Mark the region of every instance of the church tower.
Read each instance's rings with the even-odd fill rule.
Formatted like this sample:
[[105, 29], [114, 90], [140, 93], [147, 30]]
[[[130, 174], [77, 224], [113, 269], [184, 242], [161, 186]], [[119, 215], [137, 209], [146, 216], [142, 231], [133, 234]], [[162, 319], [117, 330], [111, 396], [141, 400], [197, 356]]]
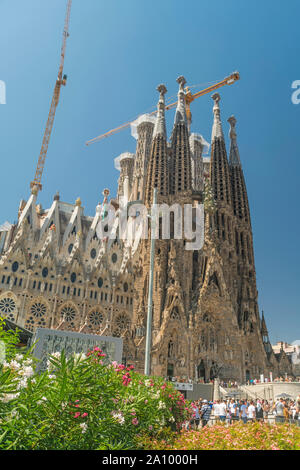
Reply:
[[191, 158], [189, 143], [189, 135], [186, 114], [185, 96], [184, 87], [186, 82], [185, 77], [181, 76], [176, 80], [179, 84], [178, 100], [171, 139], [171, 144], [170, 173], [170, 194], [173, 195], [190, 194], [192, 187]]
[[164, 84], [160, 84], [157, 89], [160, 94], [157, 110], [158, 108], [156, 120], [153, 132], [151, 152], [146, 176], [145, 205], [150, 206], [153, 199], [153, 189], [157, 187], [158, 197], [158, 203], [168, 195], [169, 189], [167, 145], [167, 141], [165, 117], [165, 101], [164, 96], [167, 90]]

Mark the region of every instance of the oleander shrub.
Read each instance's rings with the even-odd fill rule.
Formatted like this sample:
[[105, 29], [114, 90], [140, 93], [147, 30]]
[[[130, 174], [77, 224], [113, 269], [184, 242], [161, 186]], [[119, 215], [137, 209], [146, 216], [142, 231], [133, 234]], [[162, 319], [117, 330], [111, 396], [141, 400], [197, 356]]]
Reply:
[[160, 377], [147, 377], [134, 371], [132, 366], [126, 367], [115, 362], [111, 364], [105, 363], [105, 354], [97, 347], [86, 355], [76, 355], [68, 358], [63, 354], [56, 353], [49, 358], [47, 371], [36, 373], [34, 358], [29, 354], [16, 354], [0, 366], [0, 449], [133, 449], [137, 447], [137, 440], [142, 435], [151, 439], [180, 428], [190, 412], [189, 407], [180, 393], [176, 391], [171, 383], [165, 383]]

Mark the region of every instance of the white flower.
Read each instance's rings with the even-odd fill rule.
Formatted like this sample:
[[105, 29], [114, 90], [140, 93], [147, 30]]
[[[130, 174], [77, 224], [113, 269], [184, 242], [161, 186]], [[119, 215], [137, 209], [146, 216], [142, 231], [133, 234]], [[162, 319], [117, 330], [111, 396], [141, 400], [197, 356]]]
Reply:
[[113, 418], [115, 418], [121, 425], [124, 424], [125, 420], [123, 414], [120, 412], [113, 411], [111, 414], [112, 414]]
[[27, 386], [27, 378], [25, 377], [26, 378], [22, 378], [19, 382], [17, 386], [17, 389], [20, 390], [22, 388], [26, 388]]
[[164, 402], [160, 401], [159, 400], [158, 409], [165, 409], [166, 408], [166, 404]]
[[32, 364], [33, 363], [32, 359], [28, 358], [24, 361], [24, 363], [23, 364], [28, 366]]
[[18, 368], [19, 370], [21, 366], [20, 363], [14, 360], [12, 360], [9, 365], [10, 368], [18, 370]]
[[53, 357], [57, 359], [60, 359], [61, 355], [62, 354], [58, 351], [56, 352], [51, 354], [51, 357]]
[[50, 375], [48, 376], [50, 380], [55, 380], [56, 378], [56, 376], [54, 375]]
[[41, 400], [37, 401], [37, 404], [40, 405], [44, 402], [48, 400], [47, 399], [46, 397], [42, 397]]
[[145, 380], [145, 385], [148, 386], [150, 386], [151, 381], [148, 379]]
[[86, 359], [87, 357], [85, 353], [75, 353], [74, 356], [75, 359], [80, 362]]
[[175, 422], [175, 419], [172, 415], [169, 419], [170, 422]]
[[4, 403], [6, 403], [14, 399], [18, 398], [20, 394], [18, 393], [14, 394], [4, 394], [2, 398], [0, 398], [0, 402], [1, 401]]
[[21, 354], [17, 354], [15, 357], [16, 360], [18, 361], [22, 361], [23, 357], [23, 355]]
[[32, 367], [30, 366], [26, 366], [22, 368], [19, 372], [19, 374], [25, 377], [30, 377], [34, 375], [34, 371]]
[[87, 431], [87, 427], [88, 427], [86, 423], [82, 423], [78, 426], [80, 426], [82, 430], [82, 433], [85, 433]]

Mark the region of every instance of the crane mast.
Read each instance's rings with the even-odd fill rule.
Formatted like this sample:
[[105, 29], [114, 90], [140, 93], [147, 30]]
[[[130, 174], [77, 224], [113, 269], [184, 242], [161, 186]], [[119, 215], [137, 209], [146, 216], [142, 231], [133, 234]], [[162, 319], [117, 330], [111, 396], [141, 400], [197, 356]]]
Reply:
[[70, 15], [72, 0], [68, 0], [63, 34], [63, 38], [61, 52], [60, 65], [51, 103], [50, 110], [48, 116], [46, 127], [43, 138], [42, 145], [40, 152], [37, 166], [34, 179], [30, 184], [31, 189], [38, 191], [42, 189], [41, 181], [45, 163], [49, 143], [53, 126], [56, 110], [59, 100], [61, 87], [66, 85], [67, 76], [63, 75], [63, 71], [67, 39], [69, 35], [69, 25]]

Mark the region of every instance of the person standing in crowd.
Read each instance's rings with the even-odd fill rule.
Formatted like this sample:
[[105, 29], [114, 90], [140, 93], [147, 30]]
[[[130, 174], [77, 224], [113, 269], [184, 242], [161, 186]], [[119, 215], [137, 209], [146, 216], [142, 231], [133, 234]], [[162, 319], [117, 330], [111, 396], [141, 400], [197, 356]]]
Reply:
[[268, 422], [268, 415], [270, 410], [270, 406], [268, 402], [269, 401], [265, 401], [263, 405], [263, 416], [264, 422]]
[[207, 399], [203, 400], [203, 404], [201, 408], [201, 415], [200, 413], [202, 427], [205, 427], [210, 419], [211, 413], [211, 408], [209, 405]]
[[241, 411], [240, 415], [243, 422], [245, 425], [247, 422], [247, 405], [246, 401], [243, 401], [241, 407]]
[[256, 418], [259, 421], [263, 421], [264, 416], [263, 415], [263, 408], [261, 403], [258, 399], [257, 402], [255, 410]]
[[290, 415], [289, 413], [289, 409], [287, 404], [285, 400], [283, 403], [284, 407], [283, 410], [284, 420], [285, 422], [289, 422]]
[[221, 421], [221, 422], [225, 422], [227, 413], [227, 406], [224, 400], [223, 399], [219, 405], [219, 417]]
[[215, 423], [219, 423], [220, 417], [220, 400], [216, 400], [216, 401], [213, 405], [213, 407], [212, 407], [215, 419]]
[[237, 405], [234, 400], [235, 399], [231, 399], [230, 404], [229, 402], [230, 418], [230, 423], [237, 419], [237, 412], [236, 414], [237, 409]]
[[282, 397], [281, 399], [274, 403], [273, 408], [274, 412], [275, 410], [276, 416], [275, 420], [277, 423], [281, 423], [284, 422], [284, 405]]
[[199, 406], [200, 406], [199, 401], [195, 401], [192, 405], [193, 412], [193, 416], [191, 420], [191, 428], [196, 429], [198, 429], [200, 421], [200, 417]]
[[256, 410], [254, 404], [254, 403], [255, 402], [251, 401], [249, 406], [248, 409], [248, 420], [252, 422], [254, 422], [256, 418]]

